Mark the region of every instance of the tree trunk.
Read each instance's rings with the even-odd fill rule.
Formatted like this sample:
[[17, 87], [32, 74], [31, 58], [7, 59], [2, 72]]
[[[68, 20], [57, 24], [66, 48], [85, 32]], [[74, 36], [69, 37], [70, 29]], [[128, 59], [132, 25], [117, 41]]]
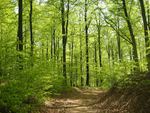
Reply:
[[49, 57], [49, 44], [48, 37], [46, 37], [47, 41], [46, 39], [46, 59], [48, 63]]
[[63, 51], [63, 75], [65, 79], [65, 83], [67, 78], [66, 73], [66, 37], [65, 24], [65, 13], [64, 4], [64, 0], [61, 0], [61, 12], [62, 26], [62, 37]]
[[144, 1], [143, 0], [139, 0], [140, 2], [141, 10], [142, 18], [144, 26], [144, 30], [145, 40], [146, 52], [147, 64], [148, 62], [147, 66], [149, 71], [150, 71], [150, 51], [149, 46], [150, 48], [150, 44], [149, 40], [150, 42], [149, 38], [148, 29], [148, 24], [146, 14], [144, 3]]
[[85, 0], [85, 31], [86, 45], [86, 85], [89, 86], [90, 85], [89, 80], [89, 56], [88, 43], [88, 26], [87, 22], [88, 24], [87, 19], [87, 0]]
[[31, 55], [30, 53], [31, 57], [31, 65], [32, 67], [34, 65], [33, 61], [34, 63], [33, 59], [34, 61], [33, 57], [34, 45], [33, 33], [32, 28], [32, 13], [33, 5], [32, 7], [33, 3], [33, 0], [30, 0], [30, 16], [29, 14], [30, 18], [30, 21], [29, 19], [30, 23], [30, 36], [31, 50]]
[[2, 63], [2, 57], [3, 59], [2, 54], [3, 56], [2, 47], [3, 35], [3, 31], [2, 27], [3, 29], [2, 22], [0, 19], [0, 76], [4, 74], [3, 73], [2, 66], [3, 68]]
[[95, 38], [94, 47], [94, 61], [95, 67], [94, 71], [95, 69], [96, 81], [96, 85], [98, 88], [99, 84], [99, 77], [97, 77], [97, 66], [98, 68], [97, 63], [97, 40]]
[[150, 4], [149, 0], [146, 1], [147, 7], [147, 14], [148, 20], [147, 18], [148, 22], [148, 28], [150, 32]]
[[55, 35], [55, 31], [56, 33], [55, 25], [53, 28], [53, 50], [54, 60], [56, 56], [56, 46], [55, 41], [56, 43], [55, 39], [56, 41], [55, 37], [56, 39]]
[[53, 26], [51, 29], [51, 60], [53, 57]]
[[[18, 3], [18, 13], [19, 11], [18, 20], [18, 34], [17, 38], [18, 36], [17, 40], [18, 44], [17, 42], [17, 50], [21, 52], [22, 50], [23, 52], [23, 27], [22, 29], [23, 25], [22, 21], [23, 21], [22, 15], [23, 9], [23, 5], [22, 0], [19, 0]], [[23, 69], [23, 68], [22, 59], [23, 61], [22, 55], [19, 54], [18, 57], [19, 69]]]
[[57, 49], [57, 64], [59, 61], [59, 44], [60, 46], [59, 42], [59, 38], [58, 36], [57, 43], [56, 42], [57, 46], [56, 45]]
[[61, 0], [61, 17], [62, 21], [61, 19], [62, 25], [62, 38], [63, 52], [63, 75], [65, 79], [65, 84], [67, 84], [67, 80], [66, 67], [66, 50], [67, 38], [68, 30], [69, 16], [69, 2], [71, 1], [68, 0], [67, 7], [67, 15], [66, 13], [67, 17], [67, 19], [65, 22], [65, 5], [64, 0]]
[[75, 86], [78, 86], [78, 60], [77, 55], [73, 56], [75, 57]]
[[[84, 83], [84, 79], [82, 75], [83, 75], [83, 71], [82, 58], [82, 36], [80, 34], [80, 68], [81, 80], [81, 85], [82, 87], [84, 85], [83, 81]], [[81, 30], [80, 29], [80, 31], [81, 31]]]
[[[100, 19], [99, 22], [97, 26], [98, 30], [98, 45], [99, 57], [99, 66], [102, 67], [102, 58], [101, 45], [101, 35], [100, 37], [101, 33], [100, 35], [101, 30], [100, 26], [101, 28], [100, 23]], [[100, 17], [99, 16], [99, 18], [100, 18]]]
[[[120, 32], [119, 28], [120, 30], [120, 25], [119, 16], [117, 16], [117, 28], [118, 32], [116, 32], [117, 34], [117, 42], [118, 50], [118, 54], [119, 62], [123, 61], [122, 60], [121, 46], [121, 41], [120, 36], [119, 32], [120, 34], [119, 30]], [[119, 13], [119, 8], [118, 11]]]
[[55, 24], [51, 29], [51, 34], [52, 32], [51, 37], [51, 59], [54, 58], [55, 60], [56, 54], [56, 50], [55, 37]]
[[[120, 32], [119, 33], [120, 29], [120, 25], [119, 14], [119, 5], [117, 8], [117, 31], [119, 32], [116, 32], [117, 38], [117, 42], [118, 50], [118, 54], [119, 62], [123, 61], [122, 60], [122, 56], [121, 45]], [[119, 4], [118, 0], [117, 0], [117, 4]]]
[[73, 78], [73, 64], [74, 60], [73, 62], [74, 56], [73, 58], [74, 54], [74, 38], [72, 36], [71, 49], [71, 76], [70, 74], [71, 79], [70, 77], [70, 83], [72, 87], [74, 83]]
[[[84, 81], [83, 74], [83, 70], [82, 57], [82, 52], [83, 54], [82, 47], [82, 37], [81, 33], [82, 31], [80, 26], [80, 32], [79, 30], [80, 34], [80, 76], [81, 74], [80, 78], [81, 86], [84, 86]], [[81, 21], [80, 19], [79, 21]]]
[[133, 60], [134, 60], [136, 64], [135, 71], [138, 71], [139, 69], [139, 63], [138, 59], [137, 46], [135, 38], [133, 31], [132, 25], [130, 21], [130, 18], [129, 18], [126, 6], [126, 2], [127, 1], [123, 0], [122, 1], [124, 12], [126, 19], [126, 20], [129, 30], [132, 43], [133, 55]]
[[18, 7], [19, 12], [18, 19], [18, 43], [17, 50], [22, 51], [23, 49], [23, 28], [22, 30], [23, 25], [22, 20], [23, 22], [22, 14], [23, 10], [22, 6], [23, 8], [22, 0], [19, 0], [18, 5], [19, 9]]

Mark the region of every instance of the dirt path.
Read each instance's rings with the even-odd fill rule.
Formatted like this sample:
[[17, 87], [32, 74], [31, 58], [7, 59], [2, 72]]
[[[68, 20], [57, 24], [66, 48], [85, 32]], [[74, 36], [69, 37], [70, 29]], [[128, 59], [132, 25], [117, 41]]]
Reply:
[[51, 100], [46, 101], [41, 113], [150, 113], [150, 90], [150, 86], [148, 85], [141, 85], [137, 86], [137, 83], [135, 88], [135, 85], [123, 89], [113, 88], [109, 89], [111, 90], [106, 91], [98, 89], [85, 89], [73, 88], [73, 89], [63, 93], [56, 98], [54, 98]]
[[41, 113], [97, 113], [97, 110], [92, 108], [92, 104], [93, 105], [98, 101], [98, 97], [99, 95], [104, 93], [104, 91], [96, 89], [82, 89], [82, 90], [78, 88], [74, 88], [74, 89], [68, 92], [63, 94], [58, 97], [53, 99], [54, 100], [47, 101], [45, 102], [45, 106], [46, 106], [44, 111]]

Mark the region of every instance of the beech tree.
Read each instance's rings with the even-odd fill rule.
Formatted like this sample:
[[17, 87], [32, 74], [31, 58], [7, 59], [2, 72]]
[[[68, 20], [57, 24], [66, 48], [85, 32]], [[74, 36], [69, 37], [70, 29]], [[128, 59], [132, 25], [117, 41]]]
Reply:
[[149, 72], [150, 70], [150, 48], [149, 50], [150, 44], [150, 40], [148, 32], [148, 26], [149, 28], [148, 24], [147, 20], [148, 20], [146, 16], [146, 14], [144, 2], [143, 0], [139, 0], [141, 9], [141, 13], [142, 17], [144, 30], [145, 40], [146, 54], [147, 62], [148, 64], [147, 65]]
[[29, 18], [30, 24], [30, 35], [31, 49], [31, 64], [33, 67], [33, 56], [34, 48], [34, 44], [33, 33], [32, 28], [33, 30], [32, 25], [32, 18], [33, 4], [33, 0], [30, 0], [30, 15], [29, 13], [30, 20]]
[[126, 4], [126, 0], [122, 0], [122, 3], [125, 16], [125, 19], [127, 23], [130, 34], [131, 39], [132, 43], [132, 47], [133, 51], [132, 49], [133, 53], [133, 59], [135, 62], [137, 67], [136, 68], [137, 71], [139, 67], [138, 55], [137, 48], [137, 46], [134, 33], [133, 30], [132, 24], [131, 23], [130, 18], [128, 14]]
[[[18, 3], [18, 14], [19, 12], [18, 19], [18, 30], [17, 34], [18, 32], [17, 38], [18, 36], [17, 41], [17, 50], [20, 52], [24, 51], [23, 50], [23, 15], [22, 17], [23, 11], [23, 4], [22, 0], [19, 0]], [[22, 55], [18, 55], [18, 57], [19, 69], [22, 69], [23, 68], [22, 59]]]
[[88, 86], [90, 85], [89, 81], [90, 82], [89, 78], [90, 80], [89, 75], [89, 51], [88, 46], [89, 48], [89, 44], [88, 40], [89, 42], [88, 35], [88, 26], [89, 28], [88, 24], [87, 15], [88, 1], [86, 0], [85, 1], [85, 18], [84, 16], [85, 22], [85, 31], [86, 45], [86, 85]]
[[70, 1], [68, 0], [67, 3], [67, 11], [65, 11], [65, 4], [64, 0], [61, 0], [61, 18], [62, 24], [61, 22], [62, 26], [62, 38], [63, 52], [63, 75], [65, 79], [66, 84], [67, 83], [66, 78], [67, 80], [66, 67], [66, 51], [67, 37], [68, 31], [69, 17], [69, 5]]

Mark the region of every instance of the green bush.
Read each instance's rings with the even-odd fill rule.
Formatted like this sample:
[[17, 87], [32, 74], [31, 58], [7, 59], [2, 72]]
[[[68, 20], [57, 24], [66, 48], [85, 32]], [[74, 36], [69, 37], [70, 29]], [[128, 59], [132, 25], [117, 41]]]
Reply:
[[63, 77], [57, 73], [51, 72], [53, 71], [49, 68], [46, 68], [49, 67], [51, 67], [49, 66], [37, 65], [29, 69], [19, 70], [14, 70], [14, 72], [11, 72], [11, 75], [1, 76], [1, 81], [3, 81], [0, 86], [0, 112], [5, 113], [26, 113], [31, 110], [32, 110], [37, 106], [41, 104], [44, 100], [46, 96], [57, 94], [59, 92], [60, 92], [63, 86]]

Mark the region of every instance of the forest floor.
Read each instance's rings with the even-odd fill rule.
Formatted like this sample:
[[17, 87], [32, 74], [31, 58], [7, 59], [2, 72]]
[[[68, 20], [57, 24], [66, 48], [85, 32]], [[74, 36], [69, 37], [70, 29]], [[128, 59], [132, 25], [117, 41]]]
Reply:
[[46, 101], [45, 101], [44, 105], [41, 110], [40, 113], [150, 113], [150, 86], [149, 82], [146, 84], [144, 84], [142, 82], [137, 84], [137, 83], [130, 85], [132, 86], [127, 86], [124, 88], [118, 89], [120, 88], [112, 88], [109, 90], [108, 91], [100, 89], [84, 88], [77, 88], [75, 87], [68, 91], [63, 92], [63, 93], [58, 96]]
[[98, 99], [100, 95], [102, 95], [106, 92], [103, 90], [93, 88], [95, 89], [88, 88], [84, 89], [76, 88], [76, 87], [67, 92], [64, 92], [60, 95], [59, 96], [54, 98], [50, 100], [45, 101], [45, 106], [41, 113], [97, 113], [97, 109], [93, 108], [92, 106], [97, 103], [99, 99]]

